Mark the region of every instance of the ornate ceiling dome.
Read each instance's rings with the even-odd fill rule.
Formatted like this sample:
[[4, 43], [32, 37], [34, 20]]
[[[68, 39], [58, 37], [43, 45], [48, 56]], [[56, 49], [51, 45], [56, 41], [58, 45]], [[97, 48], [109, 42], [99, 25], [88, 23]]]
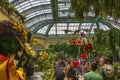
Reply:
[[[85, 34], [93, 34], [95, 28], [99, 28], [103, 30], [108, 30], [113, 26], [119, 29], [120, 29], [120, 24], [118, 19], [118, 21], [114, 21], [109, 15], [107, 19], [100, 18], [96, 18], [93, 9], [91, 8], [90, 12], [88, 14], [84, 15], [84, 20], [81, 22], [76, 20], [75, 15], [71, 10], [71, 4], [70, 0], [11, 0], [10, 3], [17, 8], [17, 9], [20, 13], [24, 13], [26, 16], [25, 22], [26, 26], [32, 33], [36, 35], [41, 36], [49, 37], [54, 36], [54, 37], [63, 36], [74, 33], [75, 31], [79, 31], [83, 30], [87, 33]], [[65, 30], [69, 30], [72, 32], [68, 32], [67, 34], [65, 34]]]

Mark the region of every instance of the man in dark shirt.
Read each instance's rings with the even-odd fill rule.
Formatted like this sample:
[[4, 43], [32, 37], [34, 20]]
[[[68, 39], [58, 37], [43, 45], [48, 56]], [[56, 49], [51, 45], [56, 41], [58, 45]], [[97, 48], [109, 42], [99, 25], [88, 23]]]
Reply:
[[55, 72], [55, 80], [64, 80], [65, 76], [65, 74], [62, 69], [56, 69]]

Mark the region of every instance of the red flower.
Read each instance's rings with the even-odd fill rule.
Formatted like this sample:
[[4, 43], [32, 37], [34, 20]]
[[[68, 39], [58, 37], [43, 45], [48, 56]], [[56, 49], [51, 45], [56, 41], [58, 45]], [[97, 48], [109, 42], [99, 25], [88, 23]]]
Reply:
[[70, 45], [74, 45], [73, 40], [74, 39], [70, 40]]
[[76, 45], [77, 41], [76, 39], [72, 39], [71, 41], [70, 39], [70, 45]]
[[77, 44], [78, 46], [82, 45], [82, 40], [77, 40]]
[[80, 40], [73, 39], [71, 40], [70, 41], [70, 45], [73, 45], [78, 46], [82, 45], [82, 40], [78, 39]]
[[87, 55], [86, 53], [83, 53], [79, 56], [83, 59], [86, 59]]
[[73, 41], [75, 46], [76, 44], [77, 46], [77, 40], [75, 39]]
[[74, 39], [73, 42], [76, 43], [76, 39]]
[[0, 58], [4, 58], [6, 57], [2, 54], [0, 54]]
[[92, 50], [92, 44], [89, 43], [84, 46], [84, 50], [87, 51], [91, 52]]
[[84, 32], [81, 32], [80, 34], [81, 36], [85, 36]]

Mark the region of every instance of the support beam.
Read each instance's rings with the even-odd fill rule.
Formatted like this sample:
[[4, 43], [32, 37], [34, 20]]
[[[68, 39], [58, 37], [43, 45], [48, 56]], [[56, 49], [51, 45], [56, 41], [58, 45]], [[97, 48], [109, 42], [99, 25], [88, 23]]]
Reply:
[[33, 25], [29, 27], [27, 28], [31, 30], [31, 29], [40, 25], [44, 23], [44, 21], [42, 21], [38, 22], [38, 23]]
[[90, 27], [89, 34], [90, 37], [90, 33], [94, 24], [93, 22]]
[[96, 25], [98, 29], [100, 29], [99, 24], [97, 21]]
[[43, 24], [39, 25], [32, 31], [34, 34], [37, 33], [38, 30], [46, 26], [47, 25], [49, 24], [44, 22]]
[[[61, 23], [82, 23], [79, 21], [77, 21], [75, 17], [68, 17], [70, 18], [66, 17], [60, 17], [62, 18], [58, 18], [58, 22]], [[83, 23], [85, 22], [86, 23], [95, 23], [96, 22], [96, 18], [94, 17], [85, 17]]]
[[[58, 23], [81, 23], [78, 21], [74, 18], [58, 18], [57, 24]], [[96, 22], [96, 18], [92, 18], [86, 17], [84, 21], [86, 23], [95, 23]], [[47, 22], [53, 23], [55, 21], [53, 19], [49, 19], [47, 20], [43, 20], [44, 23], [44, 21]], [[39, 22], [32, 25], [33, 26], [34, 26], [38, 24]], [[28, 23], [27, 20], [26, 23]], [[40, 22], [42, 22], [41, 20]], [[33, 19], [34, 19], [34, 18], [33, 17]], [[39, 19], [38, 18], [38, 20], [39, 20]], [[30, 25], [30, 27], [31, 27], [31, 26]]]
[[57, 23], [58, 13], [58, 0], [50, 0], [51, 4], [52, 13], [53, 17], [55, 23]]
[[28, 27], [30, 28], [27, 29], [30, 29], [35, 26], [37, 27], [39, 25], [45, 23], [43, 22], [48, 23], [53, 23], [53, 20], [51, 19], [47, 20], [44, 20], [36, 23]]
[[[67, 30], [69, 30], [69, 23], [67, 23]], [[68, 35], [68, 31], [67, 33], [64, 34], [67, 35]]]
[[49, 24], [48, 28], [45, 33], [45, 36], [48, 37], [48, 34], [51, 28], [53, 27], [54, 23], [50, 23], [52, 24]]
[[103, 17], [99, 17], [96, 19], [96, 23], [102, 23], [106, 25], [110, 28], [114, 27], [113, 26], [112, 24], [107, 21], [108, 20], [103, 19]]
[[120, 23], [116, 21], [112, 20], [107, 20], [107, 22], [113, 24], [114, 26], [115, 24], [117, 28], [120, 29]]
[[55, 34], [57, 38], [57, 23], [55, 25], [55, 32], [56, 34]]
[[108, 26], [106, 27], [112, 28], [114, 26], [106, 21], [107, 20], [102, 19], [98, 22], [100, 22], [104, 24]]
[[79, 31], [81, 27], [81, 23], [79, 23], [79, 27], [78, 29]]

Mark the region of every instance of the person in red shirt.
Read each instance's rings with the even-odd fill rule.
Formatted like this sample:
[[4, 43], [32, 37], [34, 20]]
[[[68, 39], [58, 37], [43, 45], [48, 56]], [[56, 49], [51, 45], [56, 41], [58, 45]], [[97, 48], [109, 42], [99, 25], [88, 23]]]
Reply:
[[79, 63], [77, 59], [76, 58], [73, 62], [73, 66], [76, 71], [78, 67], [78, 65]]

